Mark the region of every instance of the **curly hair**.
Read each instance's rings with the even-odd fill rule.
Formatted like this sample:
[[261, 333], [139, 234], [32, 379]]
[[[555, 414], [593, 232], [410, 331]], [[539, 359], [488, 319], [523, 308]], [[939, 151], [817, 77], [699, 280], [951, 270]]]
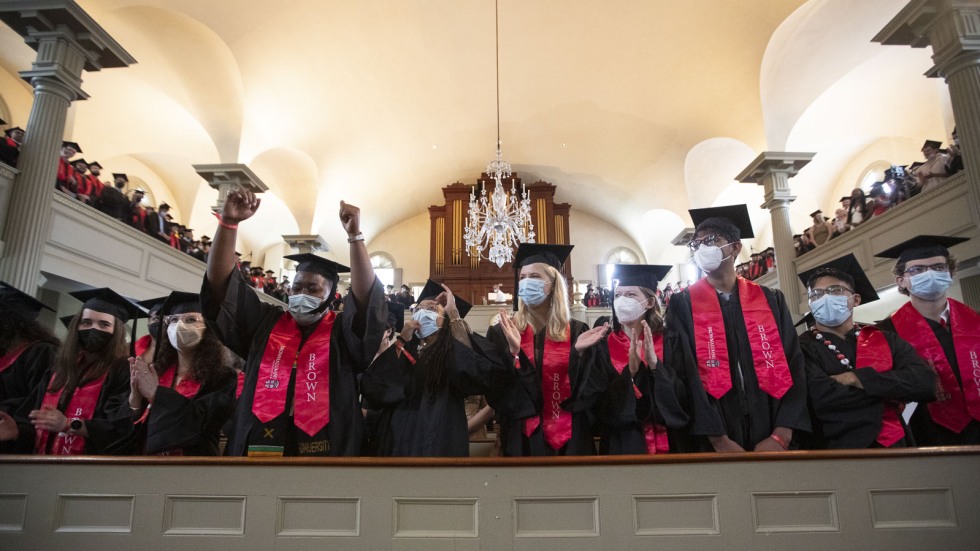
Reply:
[[14, 345], [19, 342], [25, 342], [29, 343], [42, 342], [54, 345], [56, 347], [62, 343], [48, 330], [34, 320], [25, 318], [10, 309], [0, 308], [0, 345], [0, 356], [4, 355], [9, 352]]
[[[224, 363], [224, 347], [209, 324], [206, 322], [204, 334], [201, 340], [192, 352], [193, 358], [191, 364], [191, 377], [206, 386], [217, 383], [225, 372], [233, 369]], [[171, 366], [178, 364], [178, 352], [172, 345], [169, 339], [162, 335], [158, 342], [160, 347], [154, 362], [154, 367], [160, 376]]]
[[[83, 310], [74, 316], [69, 325], [67, 338], [59, 350], [54, 363], [54, 378], [48, 392], [55, 392], [65, 388], [65, 395], [69, 395], [74, 389], [90, 381], [100, 378], [110, 370], [118, 360], [128, 356], [125, 325], [116, 317], [111, 339], [102, 352], [94, 353], [85, 352], [80, 346], [78, 336], [78, 328]], [[80, 358], [88, 359], [82, 366]], [[84, 355], [80, 356], [83, 351]]]
[[[569, 303], [569, 295], [565, 278], [557, 269], [549, 265], [543, 265], [546, 273], [551, 281], [552, 287], [548, 317], [547, 338], [555, 342], [562, 342], [568, 340], [569, 336], [567, 331], [571, 318]], [[522, 300], [519, 304], [518, 311], [512, 316], [516, 326], [523, 333], [529, 322], [528, 308]]]

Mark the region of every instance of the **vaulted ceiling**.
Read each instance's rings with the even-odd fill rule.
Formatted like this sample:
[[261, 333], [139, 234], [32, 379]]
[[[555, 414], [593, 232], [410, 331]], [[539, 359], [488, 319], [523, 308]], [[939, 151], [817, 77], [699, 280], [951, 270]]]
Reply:
[[[557, 199], [626, 233], [648, 262], [672, 262], [681, 253], [668, 243], [690, 220], [686, 209], [745, 201], [752, 207], [759, 242], [768, 242], [768, 214], [758, 209], [762, 190], [732, 179], [762, 150], [816, 151], [816, 159], [794, 181], [793, 223], [804, 228], [813, 208], [829, 209], [875, 160], [916, 161], [922, 138], [945, 138], [953, 124], [944, 82], [922, 76], [931, 65], [927, 51], [876, 45], [869, 41], [907, 0], [690, 0], [682, 2], [662, 0], [499, 0], [500, 127], [504, 156], [527, 183], [540, 179], [559, 185]], [[340, 198], [363, 208], [366, 234], [374, 237], [442, 202], [440, 188], [456, 181], [472, 183], [493, 156], [496, 132], [494, 0], [207, 0], [77, 0], [139, 62], [132, 67], [85, 74], [83, 86], [92, 98], [74, 105], [66, 133], [110, 170], [137, 174], [159, 201], [168, 200], [182, 220], [206, 233], [215, 226], [207, 211], [216, 196], [193, 171], [191, 164], [242, 162], [249, 165], [270, 187], [258, 223], [243, 226], [242, 239], [252, 251], [274, 247], [280, 234], [321, 233], [331, 244], [344, 242], [335, 216]], [[0, 107], [22, 126], [30, 110], [30, 89], [16, 74], [30, 66], [35, 54], [9, 28], [0, 29]]]

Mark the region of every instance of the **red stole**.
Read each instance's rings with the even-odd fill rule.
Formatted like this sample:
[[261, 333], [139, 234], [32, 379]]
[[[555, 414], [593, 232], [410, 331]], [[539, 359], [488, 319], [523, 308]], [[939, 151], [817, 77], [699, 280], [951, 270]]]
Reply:
[[75, 172], [74, 168], [63, 156], [59, 158], [59, 163], [57, 175], [57, 181], [62, 182], [69, 183]]
[[148, 349], [151, 343], [152, 339], [152, 335], [146, 335], [134, 341], [134, 348], [135, 356], [142, 356], [144, 352]]
[[88, 184], [89, 195], [96, 197], [100, 197], [102, 190], [104, 186], [97, 176], [89, 173], [86, 177]]
[[20, 144], [11, 138], [11, 137], [7, 136], [5, 138], [7, 146], [11, 148], [19, 148]]
[[[621, 374], [628, 365], [630, 340], [624, 331], [610, 333], [607, 339], [611, 362], [614, 368]], [[643, 427], [647, 450], [648, 454], [666, 453], [669, 448], [666, 427], [645, 420]], [[652, 337], [655, 352], [658, 358], [663, 358], [663, 333], [654, 333]], [[634, 392], [638, 400], [642, 395], [634, 383]], [[639, 351], [641, 361], [644, 361], [644, 351], [642, 346]]]
[[950, 326], [962, 384], [962, 390], [956, 378], [952, 367], [932, 329], [924, 317], [909, 302], [892, 314], [891, 319], [899, 336], [908, 341], [923, 358], [932, 365], [938, 376], [937, 401], [927, 404], [931, 418], [938, 424], [956, 433], [960, 433], [973, 419], [980, 421], [980, 315], [961, 303], [949, 298]]
[[11, 350], [6, 354], [0, 358], [0, 374], [8, 368], [18, 359], [21, 354], [33, 342], [26, 342]]
[[330, 338], [336, 314], [331, 311], [324, 316], [306, 342], [301, 355], [300, 348], [302, 336], [299, 328], [288, 312], [283, 313], [270, 334], [259, 368], [252, 411], [262, 423], [267, 423], [285, 411], [290, 369], [283, 368], [283, 361], [293, 361], [293, 367], [297, 369], [293, 402], [294, 425], [312, 437], [329, 423], [330, 395], [329, 375], [330, 369]]
[[[871, 366], [878, 373], [890, 371], [893, 366], [891, 351], [883, 332], [875, 327], [867, 326], [861, 329], [857, 337], [857, 348], [855, 368]], [[882, 417], [882, 427], [875, 441], [885, 447], [889, 447], [904, 438], [905, 433], [901, 421], [901, 413], [904, 408], [904, 404], [891, 401], [885, 401]]]
[[[93, 417], [104, 382], [108, 375], [108, 372], [98, 379], [92, 381], [81, 387], [76, 388], [65, 411], [66, 417], [88, 420]], [[52, 446], [52, 455], [78, 455], [84, 453], [85, 439], [78, 435], [58, 432]], [[55, 393], [45, 392], [40, 409], [55, 410], [57, 407], [65, 387]], [[47, 453], [47, 446], [50, 435], [49, 431], [38, 429], [36, 432], [35, 449], [34, 453], [42, 455]], [[50, 380], [54, 381], [54, 374]]]
[[[780, 399], [793, 383], [777, 326], [762, 288], [740, 276], [737, 281], [742, 313], [751, 349], [756, 375], [761, 389], [774, 398]], [[707, 392], [718, 400], [731, 390], [732, 386], [724, 320], [717, 293], [705, 278], [690, 286], [697, 363], [700, 378]]]
[[[541, 425], [545, 440], [552, 449], [558, 450], [571, 438], [572, 428], [572, 414], [561, 407], [561, 403], [571, 397], [571, 388], [568, 372], [571, 342], [571, 329], [566, 327], [567, 341], [555, 342], [545, 337], [541, 371], [543, 404], [541, 415], [525, 419], [524, 433], [528, 437]], [[521, 336], [521, 349], [532, 364], [535, 360], [534, 342], [535, 338], [533, 328], [528, 324]]]

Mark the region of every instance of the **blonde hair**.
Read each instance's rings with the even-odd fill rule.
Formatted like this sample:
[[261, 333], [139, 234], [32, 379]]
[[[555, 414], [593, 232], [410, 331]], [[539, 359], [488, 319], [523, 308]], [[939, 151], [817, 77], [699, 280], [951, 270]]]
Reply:
[[[544, 264], [545, 272], [551, 280], [552, 286], [548, 316], [547, 331], [547, 338], [555, 342], [562, 342], [570, 339], [567, 331], [571, 317], [569, 305], [567, 284], [563, 275], [554, 267]], [[513, 317], [516, 327], [523, 332], [526, 328], [529, 322], [528, 306], [521, 300], [517, 311]]]

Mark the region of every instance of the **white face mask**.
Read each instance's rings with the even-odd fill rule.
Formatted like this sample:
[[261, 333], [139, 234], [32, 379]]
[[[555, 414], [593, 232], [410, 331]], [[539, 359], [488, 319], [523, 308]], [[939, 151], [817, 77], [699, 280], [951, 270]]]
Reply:
[[420, 323], [420, 328], [415, 332], [419, 337], [424, 339], [438, 331], [438, 313], [430, 310], [420, 309], [413, 314], [413, 319]]
[[167, 332], [169, 341], [172, 346], [179, 351], [185, 352], [194, 348], [198, 345], [203, 338], [205, 329], [203, 326], [187, 325], [181, 321], [168, 325]]
[[621, 296], [615, 299], [614, 304], [615, 313], [621, 323], [628, 323], [639, 319], [650, 307], [644, 306], [644, 302], [641, 302], [629, 297]]
[[731, 244], [727, 244], [722, 247], [710, 246], [702, 244], [694, 253], [694, 258], [695, 262], [700, 269], [706, 273], [712, 273], [720, 267], [721, 263], [731, 257], [729, 256], [724, 256], [722, 248]]
[[322, 304], [326, 300], [315, 296], [303, 294], [297, 294], [288, 296], [288, 310], [298, 325], [304, 326], [309, 325], [317, 321], [325, 315], [327, 309], [315, 312]]

